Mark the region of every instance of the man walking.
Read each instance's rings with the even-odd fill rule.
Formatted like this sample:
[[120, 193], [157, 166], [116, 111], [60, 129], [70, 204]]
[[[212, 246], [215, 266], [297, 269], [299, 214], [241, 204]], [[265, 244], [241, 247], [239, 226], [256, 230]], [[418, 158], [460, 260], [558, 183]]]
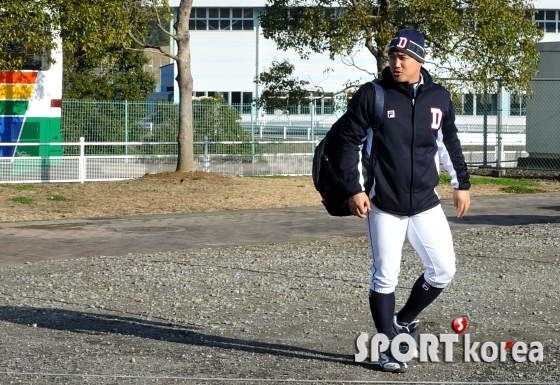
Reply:
[[[439, 158], [450, 175], [454, 189], [453, 198], [458, 217], [463, 217], [470, 206], [469, 176], [458, 136], [450, 93], [443, 87], [432, 82], [432, 76], [421, 66], [424, 62], [424, 36], [418, 31], [411, 28], [398, 31], [391, 41], [389, 49], [389, 66], [382, 73], [381, 85], [385, 92], [385, 104], [383, 122], [374, 133], [372, 129], [372, 113], [375, 100], [374, 87], [363, 85], [350, 101], [344, 122], [337, 136], [338, 148], [337, 158], [341, 167], [342, 181], [348, 193], [350, 209], [353, 215], [366, 219], [372, 254], [372, 274], [369, 295], [370, 308], [377, 331], [392, 339], [396, 334], [407, 333], [415, 338], [419, 328], [418, 316], [441, 292], [453, 278], [455, 271], [455, 257], [450, 229], [435, 189], [439, 181]], [[395, 314], [395, 290], [399, 277], [402, 248], [405, 235], [421, 258], [426, 271], [417, 279], [404, 307]], [[407, 364], [393, 358], [390, 348], [380, 354], [379, 364], [384, 371], [405, 372]]]

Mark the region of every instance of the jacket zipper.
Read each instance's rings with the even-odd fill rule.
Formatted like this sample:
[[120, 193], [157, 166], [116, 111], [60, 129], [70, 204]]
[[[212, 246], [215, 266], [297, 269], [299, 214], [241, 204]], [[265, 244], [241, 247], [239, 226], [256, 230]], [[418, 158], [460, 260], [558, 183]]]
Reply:
[[411, 168], [410, 166], [411, 174], [410, 195], [410, 203], [408, 216], [413, 215], [414, 189], [413, 191], [414, 181], [414, 159], [415, 137], [415, 98], [413, 93], [412, 96], [412, 125], [411, 123], [412, 129], [412, 136], [411, 159]]
[[414, 200], [414, 167], [415, 161], [414, 163], [415, 151], [415, 136], [416, 132], [415, 127], [415, 100], [420, 97], [421, 89], [418, 89], [415, 97], [413, 92], [411, 101], [412, 105], [412, 146], [411, 163], [412, 161], [411, 168], [411, 172], [410, 199], [410, 203], [409, 216], [414, 215], [414, 210], [413, 206]]

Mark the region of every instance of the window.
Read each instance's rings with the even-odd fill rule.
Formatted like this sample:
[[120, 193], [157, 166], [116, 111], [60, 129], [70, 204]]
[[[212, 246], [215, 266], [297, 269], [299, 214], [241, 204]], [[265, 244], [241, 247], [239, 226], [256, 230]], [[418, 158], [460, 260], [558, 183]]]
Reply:
[[189, 27], [190, 30], [207, 30], [207, 8], [192, 8], [191, 13]]
[[474, 94], [462, 94], [458, 96], [458, 100], [453, 100], [453, 105], [456, 115], [474, 115]]
[[537, 13], [534, 17], [534, 19], [537, 23], [540, 29], [544, 30], [544, 32], [549, 33], [556, 33], [560, 32], [559, 23], [560, 25], [559, 17], [560, 11], [550, 10], [542, 10], [537, 12]]
[[497, 115], [497, 94], [476, 94], [476, 115]]
[[219, 95], [223, 98], [226, 103], [229, 103], [229, 92], [219, 92]]
[[315, 112], [317, 115], [326, 114], [331, 114], [333, 111], [332, 98], [328, 97], [323, 97], [319, 99], [315, 99]]
[[253, 100], [253, 93], [249, 92], [233, 91], [234, 92], [224, 91], [217, 92], [215, 91], [196, 91], [198, 92], [193, 92], [193, 96], [198, 97], [210, 97], [221, 96], [224, 100], [224, 102], [231, 105], [240, 113], [251, 113], [252, 106]]
[[341, 17], [344, 10], [343, 8], [334, 8], [330, 7], [324, 9], [324, 14], [326, 18], [335, 18], [337, 19]]
[[326, 114], [332, 114], [334, 110], [333, 101], [333, 99], [331, 98], [323, 98], [323, 113]]
[[[312, 113], [316, 115], [332, 114], [334, 110], [334, 102], [332, 98], [328, 96], [324, 96], [320, 93], [313, 93], [313, 103], [307, 103], [303, 102], [290, 106], [287, 110], [290, 115], [308, 115]], [[271, 114], [274, 113], [274, 109], [267, 108], [266, 112]]]
[[254, 21], [253, 8], [205, 8], [193, 7], [190, 18], [189, 29], [192, 30], [254, 30]]
[[510, 116], [525, 116], [526, 114], [526, 99], [525, 95], [511, 94], [510, 97]]
[[240, 105], [241, 103], [241, 96], [242, 92], [231, 92], [231, 104], [236, 105]]
[[253, 92], [231, 92], [231, 105], [240, 113], [250, 113], [252, 106]]
[[243, 98], [242, 114], [243, 113], [251, 113], [252, 107], [253, 97], [253, 93], [251, 92], [243, 92], [242, 98]]

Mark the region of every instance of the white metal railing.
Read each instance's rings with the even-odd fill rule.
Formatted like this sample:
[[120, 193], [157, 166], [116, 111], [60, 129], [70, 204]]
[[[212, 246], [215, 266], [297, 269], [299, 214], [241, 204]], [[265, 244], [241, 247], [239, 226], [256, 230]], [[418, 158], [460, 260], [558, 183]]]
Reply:
[[[86, 155], [86, 146], [135, 146], [148, 144], [153, 145], [176, 145], [178, 142], [86, 142], [82, 136], [79, 142], [52, 142], [48, 143], [34, 142], [0, 143], [0, 147], [27, 147], [50, 146], [64, 147], [79, 146], [79, 155], [45, 156], [14, 156], [0, 158], [0, 183], [32, 183], [55, 182], [77, 182], [128, 179], [139, 176], [135, 170], [134, 163], [146, 163], [141, 160], [147, 156], [121, 155]], [[121, 167], [122, 171], [110, 176], [95, 176], [95, 172], [92, 172], [96, 164], [120, 163], [129, 164], [129, 167]], [[149, 155], [149, 159], [174, 159], [176, 164], [177, 155]]]
[[[501, 133], [501, 144], [509, 146], [525, 146], [526, 137], [525, 133]], [[484, 145], [484, 138], [482, 133], [472, 133], [460, 132], [458, 135], [462, 145]], [[494, 146], [497, 145], [497, 133], [488, 133], [486, 144], [490, 146]]]
[[[88, 155], [87, 146], [114, 146], [177, 145], [177, 142], [86, 142], [82, 137], [79, 142], [33, 143], [0, 143], [0, 147], [11, 147], [58, 146], [63, 148], [78, 146], [80, 151], [75, 150], [76, 155], [46, 156], [17, 156], [0, 158], [0, 183], [22, 183], [75, 182], [119, 180], [141, 177], [146, 174], [172, 171], [176, 170], [177, 154], [159, 155], [132, 155], [128, 154]], [[234, 176], [253, 175], [265, 176], [276, 175], [311, 175], [313, 151], [320, 138], [315, 136], [314, 140], [260, 140], [251, 141], [195, 142], [194, 146], [203, 146], [203, 153], [195, 155], [195, 169], [207, 172], [215, 172]], [[483, 160], [493, 164], [500, 158], [503, 166], [514, 167], [518, 158], [525, 156], [525, 134], [502, 134], [500, 150], [497, 147], [496, 133], [488, 134], [486, 141], [487, 146], [494, 146], [494, 151], [482, 152], [480, 147], [485, 143], [481, 133], [459, 133], [467, 162], [473, 165], [482, 164]], [[248, 153], [229, 153], [232, 145], [248, 145], [250, 149]], [[208, 153], [209, 145], [223, 145], [223, 153]], [[515, 146], [508, 151], [505, 151], [505, 146]]]
[[[461, 132], [458, 135], [461, 143], [467, 164], [477, 164], [486, 166], [491, 164], [502, 167], [511, 167], [516, 165], [519, 158], [528, 156], [528, 152], [524, 151], [526, 144], [526, 137], [525, 133], [502, 133], [499, 139], [497, 133], [488, 133], [486, 137], [486, 144], [483, 133]], [[494, 152], [475, 151], [471, 150], [472, 146], [479, 147], [485, 145], [494, 147]], [[510, 151], [506, 151], [506, 146], [510, 147]], [[518, 149], [512, 151], [512, 147]]]
[[[177, 142], [87, 142], [81, 137], [79, 142], [66, 142], [44, 143], [36, 142], [0, 143], [0, 147], [17, 147], [56, 146], [64, 148], [78, 146], [80, 150], [66, 151], [77, 155], [47, 156], [16, 156], [0, 158], [0, 183], [34, 183], [57, 182], [76, 182], [118, 180], [140, 177], [146, 174], [172, 171], [176, 170], [177, 154], [159, 155], [141, 155], [121, 154], [107, 155], [87, 154], [86, 148], [96, 146], [116, 146], [129, 147], [147, 145], [153, 146], [162, 145], [177, 145]], [[211, 142], [206, 140], [202, 142], [193, 142], [194, 146], [203, 146], [203, 153], [195, 155], [195, 169], [209, 172], [217, 172], [230, 175], [310, 175], [314, 145], [317, 141], [299, 140], [284, 141], [272, 140], [248, 142], [244, 141], [231, 141]], [[244, 145], [253, 146], [253, 153], [227, 153], [210, 154], [207, 148], [211, 145], [227, 146]], [[255, 153], [256, 145], [285, 145], [284, 151], [272, 153]], [[295, 152], [292, 146], [301, 146]]]

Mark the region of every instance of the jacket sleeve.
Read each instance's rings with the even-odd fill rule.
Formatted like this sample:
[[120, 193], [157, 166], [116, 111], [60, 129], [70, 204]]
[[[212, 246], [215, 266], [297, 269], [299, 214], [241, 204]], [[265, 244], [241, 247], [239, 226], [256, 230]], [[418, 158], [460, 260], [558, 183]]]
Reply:
[[455, 189], [464, 190], [470, 189], [470, 178], [459, 139], [457, 134], [458, 130], [455, 124], [455, 113], [450, 99], [448, 110], [444, 115], [441, 129], [438, 135], [438, 152], [444, 168], [448, 171], [451, 177], [451, 184]]
[[365, 190], [364, 183], [364, 171], [362, 168], [362, 149], [365, 144], [368, 129], [371, 125], [370, 120], [372, 116], [373, 102], [375, 100], [374, 87], [364, 83], [354, 95], [350, 101], [341, 126], [337, 135], [336, 152], [336, 160], [340, 167], [341, 175], [341, 182], [347, 193], [348, 197], [352, 196]]

